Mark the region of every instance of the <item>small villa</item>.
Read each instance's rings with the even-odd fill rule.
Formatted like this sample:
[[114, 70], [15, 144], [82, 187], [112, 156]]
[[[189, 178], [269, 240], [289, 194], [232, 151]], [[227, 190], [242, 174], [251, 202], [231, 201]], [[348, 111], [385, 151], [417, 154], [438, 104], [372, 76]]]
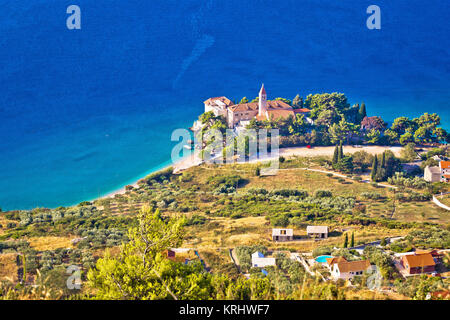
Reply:
[[435, 272], [435, 267], [436, 263], [431, 253], [416, 253], [402, 256], [401, 264], [405, 271], [405, 275], [411, 275], [423, 273], [430, 273]]
[[275, 258], [266, 258], [263, 253], [257, 251], [252, 254], [252, 267], [261, 267], [274, 266], [275, 264]]
[[429, 182], [449, 182], [450, 180], [450, 161], [440, 161], [438, 166], [431, 167], [427, 166], [424, 171], [424, 179]]
[[440, 161], [439, 166], [439, 167], [441, 171], [441, 182], [450, 182], [450, 161]]
[[293, 229], [278, 229], [274, 228], [273, 230], [272, 228], [272, 240], [275, 241], [292, 241], [293, 239]]
[[360, 276], [371, 267], [370, 260], [362, 260], [360, 261], [341, 261], [333, 264], [331, 270], [331, 274], [333, 278], [337, 280], [342, 279], [346, 280], [351, 279], [355, 276]]
[[307, 226], [307, 233], [308, 237], [320, 239], [324, 239], [328, 238], [328, 235], [329, 231], [328, 226]]

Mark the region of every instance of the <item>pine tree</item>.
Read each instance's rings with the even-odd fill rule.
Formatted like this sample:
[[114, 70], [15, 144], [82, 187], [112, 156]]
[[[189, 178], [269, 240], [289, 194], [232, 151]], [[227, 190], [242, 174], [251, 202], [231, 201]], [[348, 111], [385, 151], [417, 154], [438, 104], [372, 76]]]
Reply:
[[378, 167], [378, 159], [376, 155], [375, 154], [372, 165], [371, 178], [372, 181], [375, 181], [376, 176]]
[[360, 107], [358, 111], [358, 123], [362, 123], [361, 122], [364, 118], [365, 117], [367, 116], [366, 111], [366, 107], [364, 102], [363, 102]]
[[301, 108], [303, 107], [303, 100], [298, 93], [292, 101], [292, 104], [294, 107]]
[[352, 232], [351, 240], [350, 245], [351, 248], [355, 247], [354, 246], [354, 232]]
[[332, 164], [333, 166], [337, 164], [339, 159], [339, 149], [338, 145], [336, 145], [333, 156], [332, 160]]
[[343, 153], [343, 147], [342, 140], [341, 140], [339, 145], [338, 160], [339, 161], [343, 158], [344, 154]]
[[345, 235], [344, 243], [343, 247], [346, 248], [348, 247], [348, 235], [346, 232]]

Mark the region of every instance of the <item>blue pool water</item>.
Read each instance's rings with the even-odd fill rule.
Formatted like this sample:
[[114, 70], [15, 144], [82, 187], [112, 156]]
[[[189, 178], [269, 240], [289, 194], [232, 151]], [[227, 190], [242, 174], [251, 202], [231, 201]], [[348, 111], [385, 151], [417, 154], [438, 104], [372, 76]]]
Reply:
[[303, 96], [310, 93], [343, 91], [352, 103], [365, 101], [369, 115], [380, 115], [387, 121], [401, 115], [414, 117], [426, 112], [439, 112], [446, 129], [450, 128], [450, 24], [448, 17], [450, 2], [441, 0], [377, 1], [382, 11], [382, 29], [374, 31], [366, 28], [366, 9], [373, 1], [297, 0], [249, 0], [245, 1], [193, 0], [186, 1], [164, 0], [143, 1], [139, 0], [76, 0], [82, 14], [82, 30], [66, 29], [67, 1], [49, 0], [18, 1], [3, 0], [0, 12], [0, 120], [0, 208], [5, 209], [27, 209], [39, 206], [54, 207], [73, 204], [103, 195], [119, 188], [168, 162], [174, 142], [169, 141], [174, 128], [187, 128], [203, 109], [202, 101], [209, 97], [223, 95], [238, 100], [245, 96], [252, 98], [258, 94], [261, 82], [265, 83], [269, 98]]
[[327, 255], [321, 255], [323, 256], [316, 257], [315, 260], [316, 262], [321, 263], [325, 263], [327, 258], [333, 258], [333, 256]]

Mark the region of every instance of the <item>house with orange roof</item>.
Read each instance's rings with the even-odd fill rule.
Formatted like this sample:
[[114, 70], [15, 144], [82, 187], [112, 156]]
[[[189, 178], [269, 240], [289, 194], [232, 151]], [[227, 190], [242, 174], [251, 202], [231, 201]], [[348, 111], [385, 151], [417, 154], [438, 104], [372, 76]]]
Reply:
[[226, 97], [222, 96], [223, 97], [218, 97], [210, 98], [205, 101], [204, 100], [205, 109], [205, 113], [208, 112], [213, 112], [215, 116], [223, 116], [225, 119], [227, 115], [227, 108], [233, 105], [234, 105], [234, 103]]
[[324, 259], [326, 260], [325, 266], [326, 265], [331, 271], [334, 265], [335, 264], [341, 262], [348, 262], [345, 257], [333, 257], [332, 258], [328, 258]]
[[258, 102], [254, 102], [235, 104], [229, 99], [225, 97], [220, 97], [210, 98], [204, 101], [205, 108], [205, 112], [212, 112], [217, 116], [223, 116], [225, 119], [229, 128], [242, 127], [249, 123], [250, 120], [255, 119], [259, 121], [268, 120], [276, 120], [282, 118], [294, 117], [298, 114], [309, 115], [310, 110], [306, 108], [295, 109], [291, 106], [283, 101], [279, 100], [267, 100], [267, 94], [263, 83], [259, 93]]
[[406, 275], [411, 275], [423, 273], [430, 273], [435, 272], [435, 266], [436, 264], [431, 253], [416, 253], [402, 256], [401, 264], [405, 271]]
[[433, 182], [450, 182], [450, 161], [440, 161], [438, 166], [431, 167], [427, 166], [424, 171], [424, 178], [426, 181]]
[[351, 279], [355, 276], [360, 276], [371, 268], [370, 260], [361, 260], [359, 261], [341, 261], [334, 263], [331, 269], [331, 274], [333, 278], [337, 280], [342, 279], [346, 280]]
[[441, 182], [450, 182], [450, 161], [440, 161], [439, 163], [439, 167], [441, 171]]

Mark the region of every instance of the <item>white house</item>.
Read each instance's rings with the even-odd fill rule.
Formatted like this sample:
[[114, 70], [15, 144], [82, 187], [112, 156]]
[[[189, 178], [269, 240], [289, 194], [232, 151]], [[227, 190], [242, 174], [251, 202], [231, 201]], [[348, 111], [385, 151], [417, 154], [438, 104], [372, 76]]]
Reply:
[[351, 279], [355, 276], [361, 275], [371, 267], [369, 260], [362, 260], [360, 261], [351, 261], [349, 262], [343, 261], [333, 264], [331, 270], [331, 274], [334, 279], [345, 279], [343, 280]]
[[272, 240], [275, 241], [292, 241], [293, 239], [293, 229], [281, 229], [276, 228], [272, 229]]
[[261, 252], [257, 251], [252, 254], [252, 267], [259, 267], [274, 266], [275, 264], [275, 258], [266, 258]]
[[436, 166], [432, 167], [426, 166], [424, 170], [424, 180], [428, 181], [429, 182], [439, 182], [441, 178], [441, 172], [440, 168]]
[[427, 166], [424, 171], [424, 178], [426, 181], [433, 182], [450, 182], [450, 161], [440, 161], [438, 166], [433, 167], [429, 167]]
[[329, 230], [328, 231], [328, 226], [307, 226], [307, 235], [310, 237], [318, 238], [322, 238], [323, 239], [328, 238], [328, 234]]

